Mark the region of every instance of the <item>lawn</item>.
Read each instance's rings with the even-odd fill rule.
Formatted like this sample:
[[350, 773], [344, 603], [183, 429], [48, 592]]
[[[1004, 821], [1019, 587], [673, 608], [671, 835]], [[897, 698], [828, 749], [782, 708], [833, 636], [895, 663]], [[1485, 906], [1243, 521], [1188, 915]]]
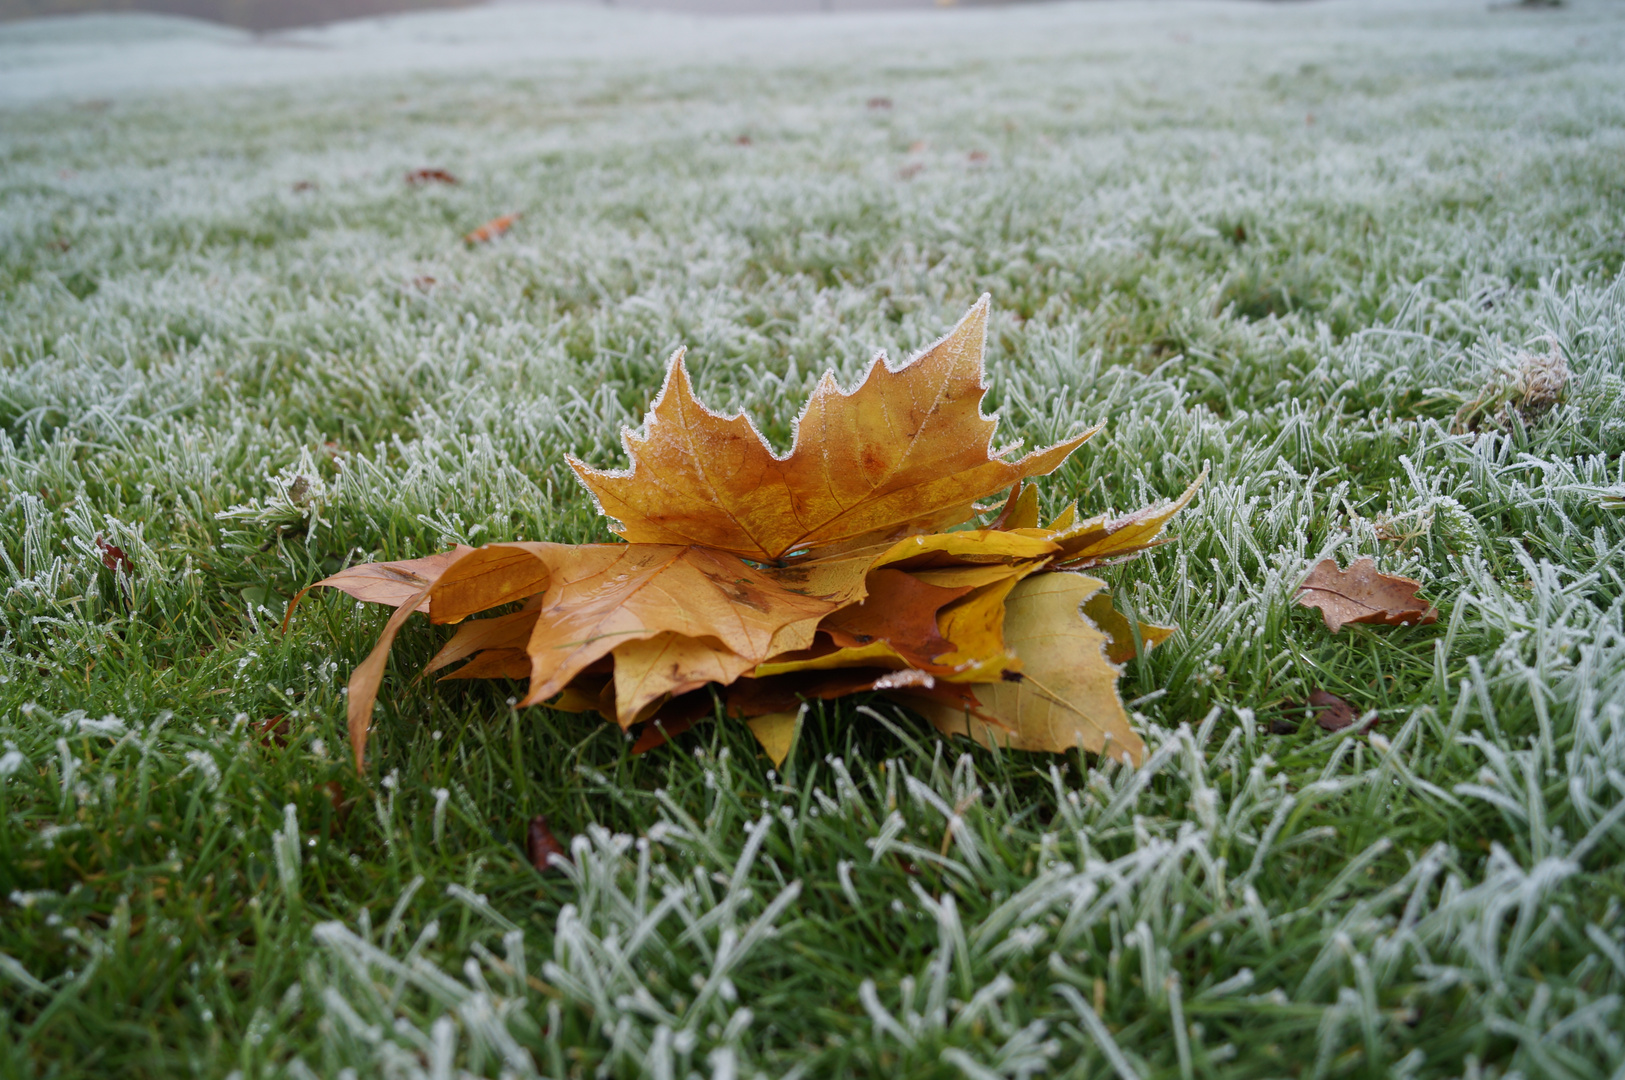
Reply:
[[[155, 19], [0, 26], [0, 1075], [23, 1077], [1067, 1077], [1619, 1077], [1625, 1057], [1625, 8], [1589, 0], [1550, 10], [1487, 10], [1482, 0], [1267, 5], [1110, 2], [740, 21], [520, 4], [346, 25], [262, 42]], [[457, 541], [609, 539], [564, 456], [620, 467], [620, 426], [639, 422], [679, 344], [704, 400], [747, 412], [777, 446], [826, 367], [850, 381], [880, 347], [901, 359], [943, 334], [982, 291], [993, 295], [987, 364], [1003, 442], [1047, 443], [1102, 420], [1108, 427], [1042, 485], [1044, 509], [1129, 510], [1212, 474], [1165, 547], [1105, 572], [1119, 604], [1181, 631], [1127, 667], [1121, 690], [1151, 751], [1143, 768], [977, 748], [875, 695], [809, 709], [792, 756], [776, 771], [740, 722], [712, 720], [645, 756], [597, 717], [514, 707], [522, 684], [413, 681], [447, 630], [409, 623], [396, 646], [363, 776], [346, 755], [344, 684], [385, 618], [339, 594], [313, 594], [281, 630], [293, 594], [349, 562], [427, 555]], [[1364, 556], [1423, 583], [1436, 624], [1328, 630], [1293, 594], [1316, 561]], [[569, 873], [538, 874], [524, 844], [538, 813], [574, 851]], [[1328, 733], [1294, 707], [1318, 689], [1346, 698], [1369, 723]], [[463, 233], [502, 213], [524, 215], [494, 243], [464, 246]], [[1555, 404], [1528, 377], [1540, 359], [1569, 373]], [[462, 182], [406, 184], [428, 166]]]

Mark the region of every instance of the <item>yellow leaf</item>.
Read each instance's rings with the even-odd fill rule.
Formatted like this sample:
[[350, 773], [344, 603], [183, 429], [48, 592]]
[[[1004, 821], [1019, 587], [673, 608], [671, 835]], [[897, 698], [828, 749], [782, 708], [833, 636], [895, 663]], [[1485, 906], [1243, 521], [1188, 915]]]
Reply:
[[800, 724], [801, 712], [771, 712], [748, 719], [746, 723], [776, 768], [781, 766], [791, 749]]
[[973, 685], [980, 710], [1010, 729], [1005, 732], [970, 715], [970, 711], [912, 698], [909, 702], [941, 730], [1014, 749], [1059, 752], [1074, 748], [1105, 755], [1137, 765], [1144, 757], [1144, 744], [1130, 726], [1116, 688], [1120, 670], [1105, 659], [1106, 635], [1083, 618], [1079, 606], [1105, 584], [1097, 579], [1070, 573], [1048, 573], [1025, 579], [1013, 589], [1005, 605], [1004, 644], [1023, 661], [1020, 680]]
[[1205, 470], [1176, 500], [1142, 509], [1114, 519], [1101, 516], [1063, 528], [1053, 527], [1049, 530], [1026, 530], [1027, 534], [1040, 535], [1058, 545], [1062, 553], [1055, 558], [1056, 565], [1076, 569], [1085, 569], [1110, 560], [1120, 559], [1164, 542], [1158, 538], [1168, 521], [1188, 504], [1205, 481], [1209, 471]]
[[1038, 569], [1041, 564], [1034, 562], [1000, 567], [1004, 574], [944, 608], [939, 617], [939, 633], [954, 645], [954, 651], [936, 657], [936, 664], [953, 672], [942, 676], [952, 682], [983, 682], [1002, 677], [1005, 672], [1021, 670], [1022, 662], [1007, 646], [1005, 631], [1007, 599], [1020, 581]]
[[1053, 555], [1062, 550], [1060, 546], [1047, 538], [1016, 532], [987, 529], [932, 534], [909, 537], [894, 544], [872, 562], [872, 568], [892, 567], [913, 571], [978, 564], [1001, 564], [1016, 560], [1028, 560]]
[[840, 668], [863, 667], [902, 669], [910, 665], [888, 642], [878, 641], [866, 645], [843, 648], [813, 656], [788, 659], [776, 659], [757, 665], [752, 674], [755, 679], [798, 672], [835, 670]]
[[[1103, 588], [1083, 605], [1082, 611], [1109, 639], [1106, 656], [1112, 663], [1121, 665], [1136, 657], [1134, 633], [1127, 618], [1115, 609], [1109, 592]], [[1177, 628], [1137, 622], [1142, 648], [1147, 651], [1160, 644], [1173, 634]]]
[[570, 458], [570, 463], [626, 540], [638, 543], [701, 545], [761, 562], [775, 563], [803, 549], [842, 549], [940, 529], [970, 518], [977, 500], [1058, 467], [1094, 430], [1012, 461], [989, 454], [996, 421], [981, 414], [988, 301], [984, 295], [947, 337], [895, 371], [879, 356], [853, 391], [842, 391], [830, 372], [819, 384], [798, 421], [792, 451], [777, 458], [747, 418], [715, 415], [695, 399], [681, 350], [675, 354], [641, 433], [625, 431], [622, 439], [632, 466], [624, 472], [602, 472]]
[[1009, 530], [1035, 528], [1039, 525], [1039, 499], [1036, 485], [1022, 483], [1012, 488], [1007, 503], [996, 520], [990, 525], [990, 529]]
[[752, 665], [766, 658], [778, 642], [802, 649], [811, 643], [818, 620], [836, 607], [835, 603], [788, 591], [735, 556], [693, 547], [635, 544], [580, 545], [525, 544], [550, 570], [550, 579], [528, 647], [532, 660], [531, 687], [523, 704], [540, 704], [555, 694], [581, 670], [621, 645], [669, 633], [692, 639], [713, 639]]
[[753, 668], [755, 661], [740, 656], [714, 638], [690, 638], [668, 631], [651, 637], [618, 645], [613, 651], [616, 719], [623, 728], [630, 727], [650, 703], [700, 687], [710, 682], [727, 685]]

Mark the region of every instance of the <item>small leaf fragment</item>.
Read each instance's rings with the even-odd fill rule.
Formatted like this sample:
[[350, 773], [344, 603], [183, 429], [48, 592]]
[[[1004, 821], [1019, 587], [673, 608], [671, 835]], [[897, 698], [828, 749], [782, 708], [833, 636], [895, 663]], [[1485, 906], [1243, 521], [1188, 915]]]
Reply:
[[1354, 707], [1349, 702], [1342, 698], [1323, 690], [1314, 690], [1309, 696], [1309, 706], [1315, 710], [1315, 720], [1318, 726], [1329, 732], [1338, 732], [1353, 725], [1357, 718]]
[[1063, 514], [1066, 524], [1060, 519], [1048, 530], [1026, 530], [1026, 534], [1042, 536], [1058, 545], [1064, 553], [1055, 559], [1056, 565], [1074, 569], [1087, 569], [1109, 561], [1118, 561], [1165, 542], [1160, 535], [1170, 520], [1188, 505], [1205, 482], [1209, 471], [1205, 469], [1178, 498], [1115, 518], [1098, 517], [1074, 524], [1075, 510], [1071, 507]]
[[559, 872], [558, 861], [568, 865], [571, 861], [565, 848], [553, 834], [547, 816], [537, 815], [530, 820], [527, 831], [527, 853], [534, 868], [543, 873]]
[[506, 233], [518, 219], [521, 215], [516, 213], [497, 217], [475, 228], [465, 235], [464, 242], [471, 246], [488, 242]]
[[412, 186], [419, 186], [430, 183], [437, 183], [454, 185], [460, 182], [454, 175], [443, 169], [437, 168], [421, 168], [407, 172], [405, 181]]
[[1037, 486], [1023, 483], [1012, 488], [1008, 500], [997, 519], [988, 526], [993, 530], [1008, 530], [1037, 528], [1039, 524], [1039, 503]]
[[420, 595], [425, 587], [434, 584], [450, 565], [474, 549], [458, 544], [452, 550], [417, 559], [357, 564], [313, 584], [300, 591], [288, 605], [283, 622], [285, 632], [298, 603], [312, 589], [326, 587], [337, 589], [361, 601], [396, 607], [414, 597], [419, 597], [417, 610], [428, 612], [428, 600]]
[[100, 553], [103, 565], [109, 570], [129, 574], [133, 572], [133, 564], [123, 549], [99, 533], [95, 538], [95, 545]]
[[1335, 559], [1325, 559], [1314, 568], [1299, 587], [1296, 599], [1301, 606], [1319, 609], [1329, 631], [1336, 633], [1344, 626], [1353, 623], [1396, 626], [1430, 624], [1438, 619], [1438, 611], [1417, 596], [1421, 583], [1413, 579], [1380, 573], [1374, 560], [1368, 556], [1357, 560], [1345, 570], [1340, 570]]
[[748, 719], [746, 723], [776, 768], [781, 766], [791, 750], [798, 728], [801, 716], [801, 711], [791, 712], [786, 711], [769, 713]]
[[[1110, 639], [1107, 648], [1107, 657], [1110, 662], [1120, 665], [1136, 658], [1134, 631], [1126, 617], [1116, 610], [1110, 593], [1103, 589], [1083, 605], [1083, 613]], [[1147, 652], [1173, 635], [1177, 628], [1137, 622], [1141, 646]]]
[[394, 639], [408, 618], [417, 611], [428, 596], [432, 585], [426, 585], [418, 593], [399, 604], [392, 614], [374, 647], [368, 655], [353, 671], [348, 684], [347, 717], [348, 733], [358, 773], [364, 771], [364, 755], [370, 729], [372, 711]]

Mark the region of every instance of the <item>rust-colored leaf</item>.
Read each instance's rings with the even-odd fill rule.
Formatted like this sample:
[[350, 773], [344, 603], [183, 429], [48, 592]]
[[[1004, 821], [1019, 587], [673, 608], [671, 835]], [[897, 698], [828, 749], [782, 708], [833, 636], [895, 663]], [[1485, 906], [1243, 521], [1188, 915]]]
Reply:
[[985, 295], [944, 339], [895, 371], [879, 356], [852, 392], [842, 391], [831, 372], [818, 385], [797, 424], [792, 451], [778, 458], [746, 417], [716, 415], [695, 399], [681, 350], [675, 354], [641, 433], [622, 433], [631, 468], [623, 472], [603, 472], [570, 458], [570, 463], [626, 540], [641, 543], [700, 545], [770, 564], [802, 551], [851, 548], [939, 529], [968, 519], [977, 501], [1028, 477], [1051, 472], [1097, 428], [1014, 461], [989, 453], [997, 421], [982, 415], [984, 342], [988, 305]]
[[95, 539], [95, 544], [100, 553], [103, 564], [107, 569], [128, 574], [133, 571], [133, 565], [123, 549], [103, 536], [98, 534]]
[[[533, 594], [540, 582], [544, 589], [525, 648], [532, 661], [526, 705], [545, 703], [591, 663], [612, 653], [636, 673], [617, 676], [616, 715], [627, 726], [647, 702], [691, 688], [700, 669], [716, 675], [747, 670], [778, 649], [805, 648], [812, 640], [818, 620], [839, 606], [838, 602], [791, 591], [735, 556], [688, 546], [631, 544], [578, 545], [517, 543], [492, 545], [469, 554], [438, 580], [429, 596], [431, 620], [441, 623]], [[666, 637], [660, 647], [638, 644], [665, 634], [688, 640], [689, 646]]]
[[1422, 625], [1436, 622], [1439, 613], [1417, 595], [1421, 583], [1413, 579], [1380, 573], [1373, 558], [1361, 557], [1344, 570], [1339, 569], [1335, 559], [1328, 558], [1318, 564], [1299, 587], [1297, 599], [1302, 606], [1319, 609], [1328, 629], [1334, 633], [1350, 623], [1390, 625]]
[[557, 872], [561, 869], [557, 862], [571, 863], [567, 850], [552, 833], [547, 816], [537, 815], [530, 820], [527, 831], [527, 852], [534, 868], [544, 873]]
[[1316, 710], [1315, 719], [1318, 726], [1329, 732], [1341, 731], [1353, 725], [1357, 718], [1354, 707], [1349, 702], [1342, 698], [1323, 690], [1314, 690], [1309, 696], [1309, 706]]
[[[361, 601], [397, 607], [435, 582], [450, 564], [473, 549], [458, 544], [450, 551], [435, 554], [420, 559], [358, 564], [313, 584], [300, 591], [289, 604], [282, 623], [285, 631], [296, 607], [310, 590], [324, 587], [335, 588]], [[417, 610], [427, 611], [427, 600], [421, 600]]]
[[412, 186], [419, 186], [431, 183], [454, 185], [460, 182], [457, 177], [443, 169], [435, 168], [421, 168], [407, 172], [405, 181]]
[[[1354, 706], [1346, 700], [1329, 692], [1317, 689], [1310, 693], [1307, 706], [1295, 701], [1283, 702], [1283, 711], [1290, 716], [1301, 717], [1311, 710], [1316, 724], [1326, 731], [1335, 733], [1353, 725], [1358, 717]], [[1298, 730], [1298, 720], [1282, 718], [1272, 722], [1270, 728], [1271, 734], [1292, 734]]]
[[350, 812], [354, 805], [354, 799], [346, 799], [341, 785], [335, 780], [321, 786], [327, 792], [334, 815], [334, 823], [341, 832], [346, 826]]
[[903, 571], [883, 568], [871, 572], [867, 579], [867, 598], [826, 616], [819, 626], [839, 647], [855, 647], [883, 641], [914, 666], [929, 665], [935, 657], [953, 651], [953, 643], [938, 632], [938, 613], [942, 607], [972, 591], [972, 586], [945, 588], [930, 584]]
[[279, 749], [287, 747], [290, 727], [287, 717], [283, 714], [277, 714], [254, 723], [252, 727], [258, 735], [261, 744], [268, 747], [273, 746]]
[[464, 238], [465, 242], [471, 246], [491, 241], [507, 232], [521, 215], [515, 213], [497, 217], [481, 225], [467, 233]]

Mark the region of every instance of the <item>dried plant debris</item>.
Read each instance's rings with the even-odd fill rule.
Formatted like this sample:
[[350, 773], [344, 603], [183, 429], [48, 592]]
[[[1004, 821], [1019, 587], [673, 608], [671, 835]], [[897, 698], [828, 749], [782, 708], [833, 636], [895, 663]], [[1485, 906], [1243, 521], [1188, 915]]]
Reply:
[[1547, 336], [1545, 352], [1523, 351], [1512, 360], [1498, 367], [1476, 396], [1462, 405], [1454, 418], [1452, 430], [1459, 433], [1487, 430], [1509, 431], [1517, 423], [1530, 427], [1542, 421], [1562, 402], [1572, 373], [1556, 338]]
[[559, 863], [567, 864], [571, 862], [567, 849], [555, 836], [550, 827], [548, 817], [536, 814], [530, 821], [527, 828], [526, 844], [527, 854], [534, 868], [544, 873], [559, 872]]
[[[1017, 458], [992, 450], [996, 421], [981, 413], [988, 300], [985, 295], [947, 336], [901, 367], [877, 358], [852, 391], [825, 375], [801, 415], [790, 452], [779, 457], [745, 416], [719, 416], [696, 400], [680, 350], [641, 430], [622, 433], [631, 467], [616, 473], [569, 461], [624, 541], [604, 544], [496, 543], [412, 560], [358, 565], [317, 583], [396, 610], [373, 652], [351, 675], [348, 703], [352, 749], [361, 766], [373, 708], [393, 639], [413, 611], [459, 628], [426, 667], [444, 678], [526, 678], [531, 685], [521, 704], [598, 712], [624, 729], [641, 728], [636, 747], [649, 750], [722, 703], [727, 716], [747, 722], [775, 764], [789, 751], [803, 701], [882, 691], [924, 712], [941, 730], [1016, 749], [1091, 752], [1138, 764], [1145, 751], [1116, 690], [1122, 663], [1167, 639], [1173, 630], [1118, 614], [1102, 580], [1077, 572], [1127, 558], [1165, 542], [1164, 527], [1195, 495], [1205, 472], [1176, 499], [1126, 514], [1081, 519], [1074, 504], [1041, 525], [1037, 492], [1025, 480], [1053, 471], [1099, 427]], [[961, 528], [985, 510], [978, 502], [1007, 488], [1005, 508], [988, 527]]]
[[1329, 630], [1336, 634], [1343, 626], [1353, 623], [1395, 626], [1428, 624], [1437, 620], [1438, 612], [1417, 595], [1421, 583], [1413, 579], [1380, 573], [1373, 558], [1363, 556], [1345, 570], [1339, 569], [1335, 559], [1325, 559], [1314, 568], [1300, 586], [1296, 598], [1301, 606], [1319, 609]]
[[497, 217], [488, 221], [467, 233], [464, 238], [465, 243], [471, 246], [489, 242], [509, 231], [521, 215], [515, 213]]
[[405, 179], [408, 185], [417, 186], [434, 183], [453, 185], [460, 183], [458, 178], [446, 170], [438, 168], [421, 168], [407, 172]]
[[1354, 706], [1345, 699], [1327, 691], [1317, 689], [1310, 693], [1307, 704], [1295, 701], [1282, 702], [1283, 716], [1270, 723], [1270, 734], [1283, 735], [1296, 733], [1299, 729], [1301, 719], [1311, 714], [1316, 724], [1325, 731], [1333, 733], [1344, 730], [1356, 723], [1358, 716]]

